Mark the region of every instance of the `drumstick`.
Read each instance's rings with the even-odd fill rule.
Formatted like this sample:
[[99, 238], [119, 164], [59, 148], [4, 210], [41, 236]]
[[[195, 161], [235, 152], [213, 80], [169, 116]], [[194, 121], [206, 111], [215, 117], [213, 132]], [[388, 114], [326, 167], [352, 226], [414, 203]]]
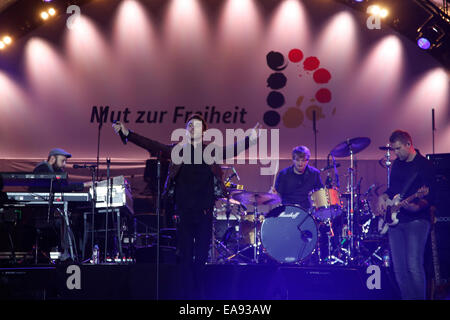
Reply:
[[273, 180], [272, 189], [274, 188], [276, 180], [277, 172], [278, 174], [279, 165], [279, 161], [277, 161], [276, 166], [276, 168]]

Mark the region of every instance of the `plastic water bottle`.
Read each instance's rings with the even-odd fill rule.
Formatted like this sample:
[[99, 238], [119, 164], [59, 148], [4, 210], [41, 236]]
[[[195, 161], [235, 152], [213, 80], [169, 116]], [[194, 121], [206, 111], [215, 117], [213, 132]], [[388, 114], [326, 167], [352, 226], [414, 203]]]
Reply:
[[384, 250], [383, 257], [382, 255], [383, 262], [383, 266], [387, 268], [390, 267], [390, 255], [388, 250]]
[[93, 249], [92, 258], [92, 263], [95, 264], [99, 264], [99, 249], [98, 245], [94, 245]]

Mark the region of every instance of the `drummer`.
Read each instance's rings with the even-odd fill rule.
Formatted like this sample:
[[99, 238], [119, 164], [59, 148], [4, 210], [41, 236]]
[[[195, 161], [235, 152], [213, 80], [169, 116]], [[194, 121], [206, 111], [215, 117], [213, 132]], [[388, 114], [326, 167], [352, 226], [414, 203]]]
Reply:
[[282, 204], [295, 204], [299, 205], [305, 209], [309, 209], [311, 206], [308, 195], [313, 190], [323, 188], [324, 186], [321, 179], [319, 170], [309, 165], [308, 164], [311, 154], [309, 149], [305, 146], [297, 146], [292, 151], [292, 165], [280, 171], [275, 182], [275, 186], [271, 188], [270, 192], [279, 194], [281, 198]]

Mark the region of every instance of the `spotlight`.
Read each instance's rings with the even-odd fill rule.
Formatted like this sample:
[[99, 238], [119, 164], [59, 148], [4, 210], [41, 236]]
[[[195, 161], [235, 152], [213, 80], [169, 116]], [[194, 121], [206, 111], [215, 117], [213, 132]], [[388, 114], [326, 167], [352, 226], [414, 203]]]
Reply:
[[0, 50], [2, 50], [7, 46], [2, 42], [4, 41], [0, 41]]
[[41, 12], [41, 15], [40, 15], [43, 20], [47, 20], [49, 18], [49, 14], [46, 12]]
[[2, 42], [6, 45], [8, 45], [12, 43], [12, 41], [11, 37], [7, 36], [4, 36], [2, 40]]
[[381, 10], [379, 6], [377, 5], [373, 5], [370, 7], [370, 11], [369, 12], [374, 15], [379, 15]]
[[48, 13], [52, 16], [54, 16], [56, 14], [56, 10], [54, 8], [50, 8], [48, 11]]
[[425, 50], [429, 49], [431, 45], [430, 41], [426, 38], [422, 37], [420, 37], [417, 41], [418, 46], [422, 49]]
[[370, 15], [375, 15], [380, 17], [383, 18], [387, 17], [389, 13], [389, 11], [388, 10], [377, 5], [372, 5], [368, 7], [368, 13], [372, 14]]
[[422, 28], [419, 29], [419, 34], [416, 40], [418, 45], [421, 49], [426, 50], [431, 49], [439, 45], [439, 40], [441, 40], [444, 35], [444, 32], [436, 25], [431, 25], [433, 26], [429, 26]]

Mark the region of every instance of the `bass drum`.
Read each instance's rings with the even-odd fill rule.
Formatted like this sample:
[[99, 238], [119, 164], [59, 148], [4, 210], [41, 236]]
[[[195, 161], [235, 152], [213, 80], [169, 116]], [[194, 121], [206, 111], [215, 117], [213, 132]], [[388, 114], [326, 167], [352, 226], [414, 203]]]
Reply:
[[261, 239], [263, 246], [268, 254], [277, 261], [283, 263], [290, 263], [301, 262], [312, 254], [316, 247], [318, 240], [318, 228], [316, 222], [313, 217], [308, 214], [302, 207], [295, 205], [282, 205], [272, 210], [266, 214], [264, 221], [261, 227]]

